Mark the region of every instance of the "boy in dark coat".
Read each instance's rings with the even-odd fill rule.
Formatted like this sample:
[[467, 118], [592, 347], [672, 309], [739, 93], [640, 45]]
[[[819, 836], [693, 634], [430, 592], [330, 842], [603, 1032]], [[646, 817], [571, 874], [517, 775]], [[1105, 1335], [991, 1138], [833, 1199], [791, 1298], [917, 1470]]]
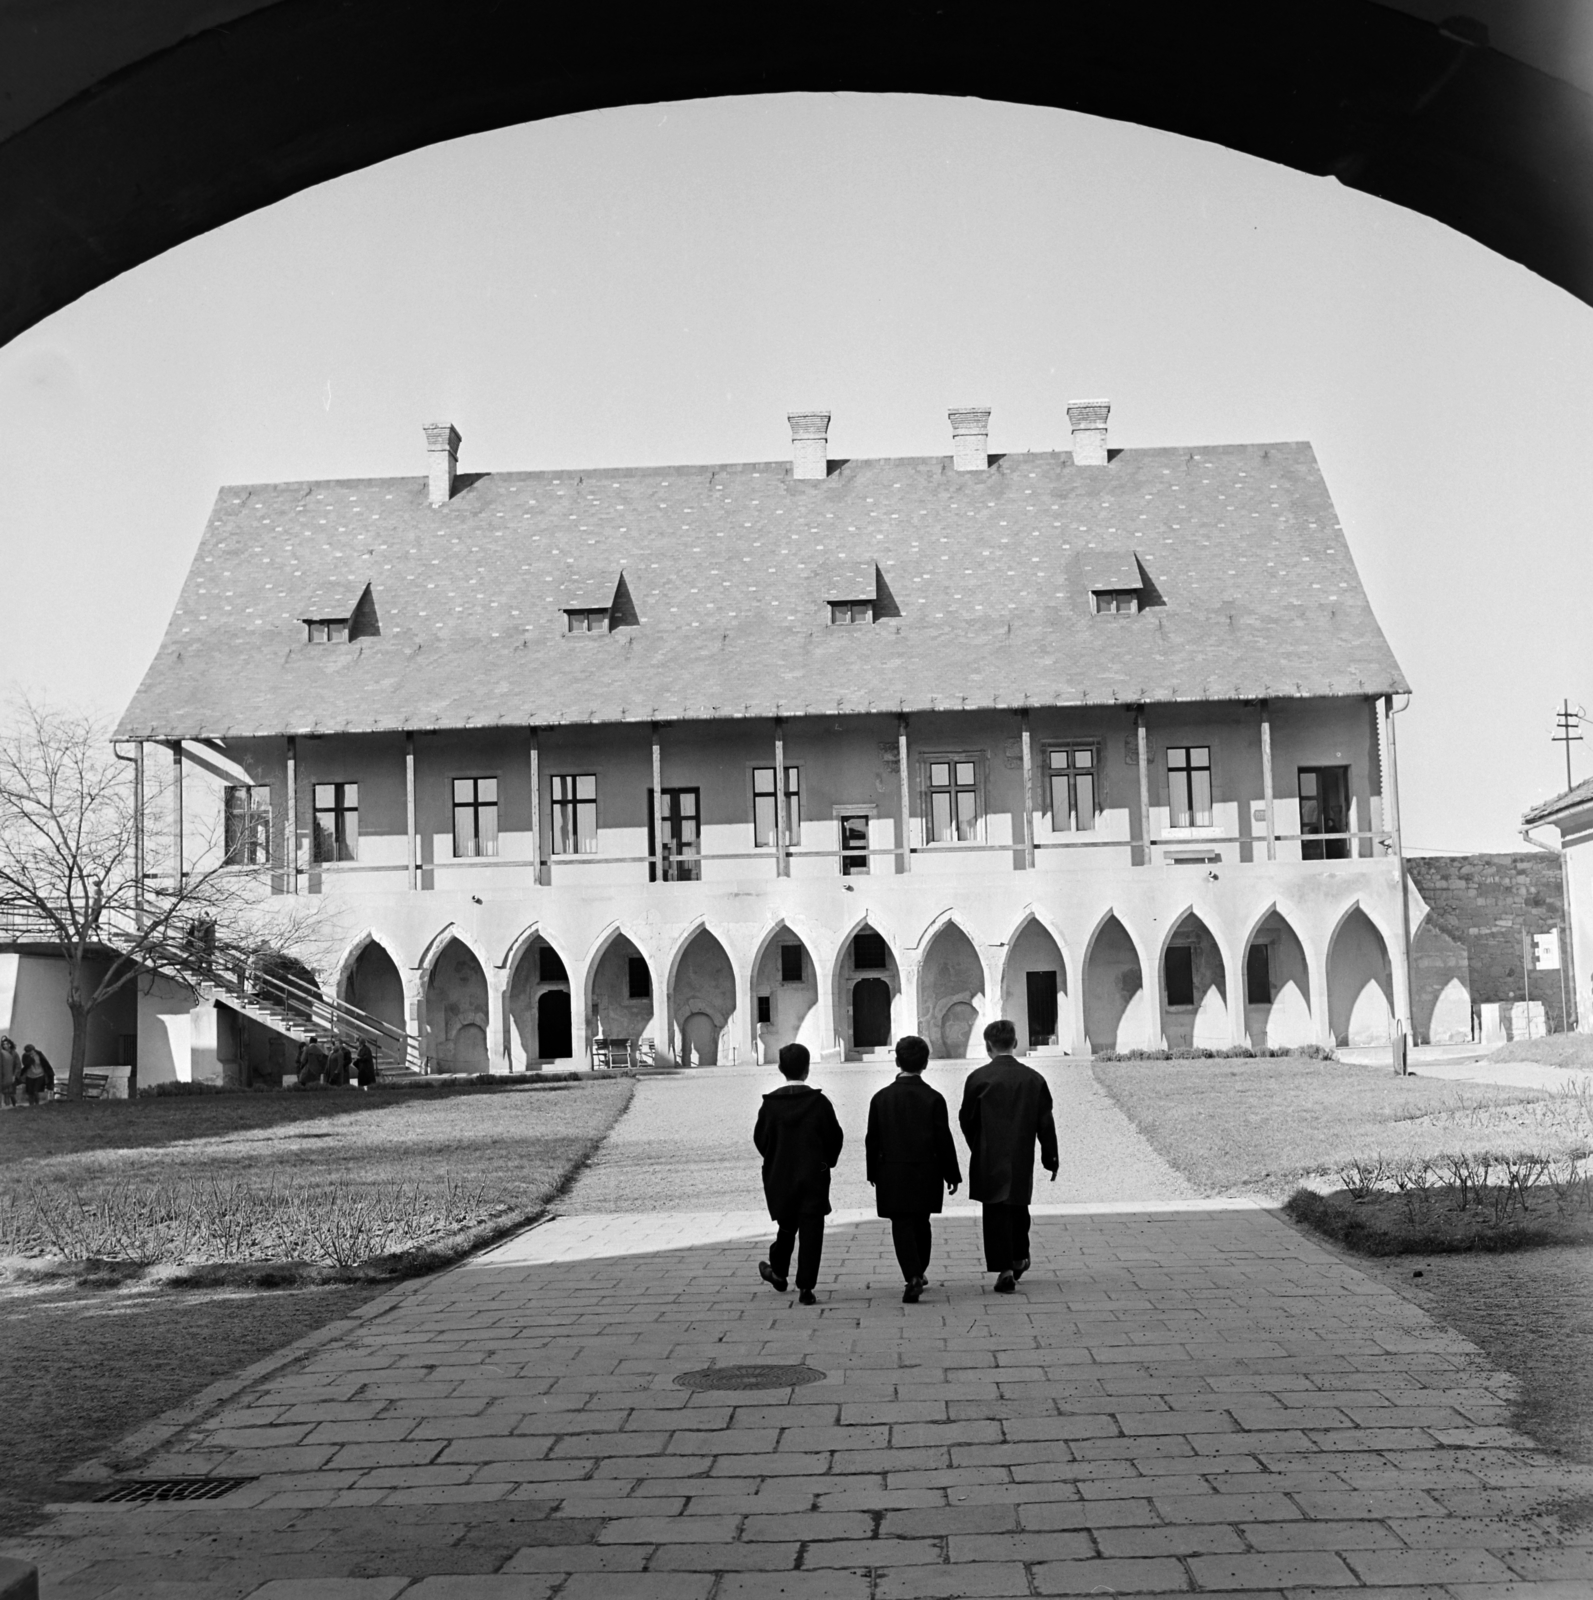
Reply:
[[916, 1303], [926, 1285], [932, 1246], [931, 1215], [941, 1213], [945, 1189], [955, 1194], [962, 1178], [943, 1097], [921, 1079], [931, 1053], [925, 1039], [906, 1035], [895, 1046], [898, 1075], [892, 1084], [876, 1093], [870, 1103], [866, 1143], [867, 1178], [875, 1186], [877, 1214], [891, 1220], [894, 1249], [905, 1280], [903, 1303]]
[[798, 1043], [781, 1048], [778, 1066], [788, 1083], [764, 1097], [753, 1135], [755, 1147], [763, 1158], [763, 1182], [770, 1215], [779, 1227], [767, 1261], [759, 1262], [759, 1275], [779, 1292], [785, 1292], [793, 1246], [800, 1240], [796, 1280], [801, 1304], [812, 1305], [822, 1251], [824, 1218], [829, 1211], [830, 1174], [841, 1153], [844, 1137], [831, 1103], [821, 1092], [806, 1085], [810, 1052]]
[[1013, 1058], [1018, 1036], [1010, 1020], [997, 1020], [985, 1027], [984, 1037], [990, 1060], [967, 1077], [959, 1121], [970, 1148], [969, 1194], [982, 1203], [983, 1240], [988, 1270], [997, 1272], [996, 1293], [1012, 1293], [1029, 1264], [1030, 1202], [1032, 1195], [1035, 1141], [1039, 1140], [1042, 1162], [1055, 1182], [1060, 1161], [1050, 1091], [1042, 1075]]

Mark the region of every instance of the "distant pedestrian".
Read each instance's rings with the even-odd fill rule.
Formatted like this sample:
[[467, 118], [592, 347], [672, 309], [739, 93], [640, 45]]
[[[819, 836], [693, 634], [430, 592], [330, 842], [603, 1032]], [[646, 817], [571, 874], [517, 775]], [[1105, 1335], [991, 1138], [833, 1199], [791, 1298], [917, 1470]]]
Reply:
[[830, 1173], [838, 1161], [845, 1140], [831, 1103], [821, 1092], [807, 1085], [810, 1054], [801, 1044], [788, 1044], [779, 1051], [779, 1069], [788, 1082], [764, 1096], [754, 1132], [754, 1145], [763, 1159], [763, 1185], [771, 1218], [777, 1223], [777, 1234], [767, 1260], [759, 1262], [760, 1277], [784, 1294], [793, 1248], [799, 1243], [796, 1280], [801, 1305], [812, 1305], [823, 1248], [824, 1218], [829, 1212]]
[[1042, 1162], [1055, 1180], [1060, 1163], [1050, 1090], [1040, 1073], [1014, 1059], [1017, 1036], [1013, 1023], [1005, 1019], [991, 1022], [983, 1032], [990, 1060], [968, 1076], [958, 1120], [970, 1148], [969, 1194], [983, 1205], [983, 1241], [987, 1270], [997, 1272], [997, 1293], [1011, 1293], [1030, 1264], [1030, 1202], [1032, 1195], [1035, 1141], [1039, 1142]]
[[378, 1075], [373, 1051], [369, 1039], [362, 1039], [355, 1057], [355, 1073], [358, 1085], [361, 1090], [368, 1090], [376, 1083]]
[[26, 1095], [30, 1106], [38, 1106], [41, 1094], [47, 1101], [53, 1092], [55, 1075], [53, 1067], [44, 1053], [29, 1042], [24, 1046], [21, 1057], [21, 1087]]
[[20, 1055], [10, 1036], [0, 1036], [0, 1106], [15, 1108], [17, 1101], [17, 1088], [21, 1073]]
[[326, 1054], [315, 1035], [311, 1034], [300, 1048], [297, 1059], [297, 1080], [302, 1087], [322, 1082], [326, 1065]]
[[324, 1080], [327, 1085], [335, 1087], [347, 1086], [349, 1081], [351, 1057], [347, 1047], [342, 1040], [334, 1038], [327, 1053]]
[[917, 1303], [926, 1285], [932, 1246], [931, 1215], [942, 1212], [945, 1191], [955, 1192], [963, 1180], [944, 1098], [921, 1078], [930, 1058], [929, 1044], [918, 1036], [904, 1036], [895, 1046], [898, 1077], [874, 1095], [870, 1103], [865, 1148], [868, 1181], [874, 1185], [877, 1214], [891, 1221], [893, 1245], [905, 1281], [903, 1303]]

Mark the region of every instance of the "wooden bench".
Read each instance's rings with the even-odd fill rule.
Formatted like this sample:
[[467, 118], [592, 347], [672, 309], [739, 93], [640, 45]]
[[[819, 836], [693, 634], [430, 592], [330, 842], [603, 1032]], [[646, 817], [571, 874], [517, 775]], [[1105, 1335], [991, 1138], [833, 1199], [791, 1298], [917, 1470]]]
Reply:
[[[101, 1099], [105, 1098], [111, 1075], [109, 1071], [102, 1069], [85, 1069], [83, 1076], [83, 1099]], [[63, 1072], [57, 1074], [54, 1090], [54, 1099], [67, 1099], [69, 1088], [69, 1075]]]

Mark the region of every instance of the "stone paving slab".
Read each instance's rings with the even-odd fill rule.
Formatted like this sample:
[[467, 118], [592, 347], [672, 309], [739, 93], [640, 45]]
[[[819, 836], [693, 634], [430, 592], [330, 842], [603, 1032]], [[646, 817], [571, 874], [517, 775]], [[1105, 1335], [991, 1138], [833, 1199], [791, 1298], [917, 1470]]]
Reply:
[[[938, 1222], [932, 1287], [917, 1306], [903, 1306], [885, 1223], [833, 1218], [817, 1307], [762, 1286], [754, 1269], [766, 1235], [734, 1212], [563, 1219], [389, 1298], [383, 1307], [164, 1431], [136, 1475], [241, 1474], [255, 1481], [220, 1501], [143, 1506], [64, 1504], [12, 1552], [40, 1562], [46, 1600], [544, 1600], [989, 1597], [1090, 1594], [1501, 1600], [1593, 1597], [1593, 1469], [1548, 1454], [1510, 1427], [1511, 1384], [1463, 1338], [1255, 1205], [1154, 1208], [1059, 1206], [1036, 1216], [1036, 1266], [1012, 1298], [990, 1294], [972, 1217]], [[680, 1387], [679, 1374], [738, 1364], [810, 1366], [819, 1381], [767, 1390]]]

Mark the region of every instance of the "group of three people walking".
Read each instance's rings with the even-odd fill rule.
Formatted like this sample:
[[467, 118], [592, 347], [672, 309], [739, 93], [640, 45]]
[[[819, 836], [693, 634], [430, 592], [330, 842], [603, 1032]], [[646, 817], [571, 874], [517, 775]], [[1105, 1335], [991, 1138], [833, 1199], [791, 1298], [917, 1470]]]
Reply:
[[[983, 1030], [989, 1060], [967, 1076], [958, 1121], [969, 1148], [969, 1195], [981, 1205], [986, 1270], [996, 1273], [995, 1292], [1011, 1294], [1030, 1263], [1030, 1215], [1036, 1143], [1053, 1182], [1060, 1166], [1051, 1095], [1043, 1075], [1014, 1058], [1018, 1035], [1011, 1021], [997, 1020]], [[893, 1245], [904, 1279], [903, 1302], [916, 1304], [926, 1286], [932, 1247], [931, 1218], [963, 1181], [945, 1099], [922, 1079], [931, 1054], [926, 1040], [907, 1035], [895, 1044], [897, 1078], [871, 1099], [865, 1143], [867, 1178], [874, 1187], [877, 1214], [891, 1221]], [[786, 1293], [793, 1250], [797, 1258], [796, 1283], [802, 1305], [813, 1304], [823, 1246], [824, 1220], [829, 1211], [830, 1175], [844, 1147], [844, 1134], [828, 1097], [806, 1083], [811, 1056], [805, 1047], [793, 1043], [779, 1051], [779, 1069], [788, 1082], [764, 1097], [753, 1138], [762, 1159], [765, 1197], [778, 1233], [758, 1273], [773, 1288]]]

